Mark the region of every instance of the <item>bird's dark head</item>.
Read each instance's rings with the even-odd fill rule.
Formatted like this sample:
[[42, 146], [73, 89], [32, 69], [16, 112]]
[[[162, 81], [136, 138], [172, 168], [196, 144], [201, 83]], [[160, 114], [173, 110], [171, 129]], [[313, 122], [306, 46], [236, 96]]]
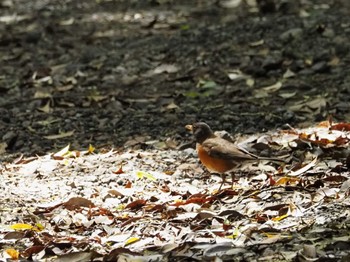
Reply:
[[190, 130], [193, 134], [197, 143], [201, 143], [208, 138], [213, 137], [214, 135], [214, 134], [210, 127], [206, 123], [202, 122], [198, 122], [191, 125], [186, 125], [186, 129]]

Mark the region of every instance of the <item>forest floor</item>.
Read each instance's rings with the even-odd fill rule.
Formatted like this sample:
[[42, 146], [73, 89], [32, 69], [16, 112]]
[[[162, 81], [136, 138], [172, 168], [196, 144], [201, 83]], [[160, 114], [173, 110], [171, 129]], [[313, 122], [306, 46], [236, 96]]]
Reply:
[[[350, 55], [349, 51], [350, 5], [347, 0], [283, 1], [265, 1], [199, 0], [188, 1], [154, 0], [45, 1], [4, 0], [0, 4], [0, 154], [1, 158], [0, 227], [0, 259], [17, 255], [23, 259], [66, 259], [71, 262], [86, 255], [86, 261], [103, 259], [109, 261], [138, 258], [187, 261], [218, 258], [224, 260], [251, 261], [255, 259], [279, 261], [336, 261], [349, 259], [348, 182], [349, 177], [347, 155], [349, 125], [336, 125], [350, 120]], [[284, 166], [266, 164], [246, 167], [247, 176], [238, 177], [238, 188], [226, 186], [219, 192], [220, 177], [200, 175], [206, 171], [198, 162], [191, 136], [183, 126], [197, 121], [205, 121], [216, 130], [226, 130], [237, 137], [256, 153], [287, 153], [294, 157]]]

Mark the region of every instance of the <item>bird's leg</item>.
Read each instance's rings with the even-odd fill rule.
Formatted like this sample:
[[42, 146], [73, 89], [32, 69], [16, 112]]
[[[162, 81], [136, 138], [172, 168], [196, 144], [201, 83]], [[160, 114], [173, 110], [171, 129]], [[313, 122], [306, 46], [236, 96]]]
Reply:
[[231, 173], [231, 188], [232, 190], [235, 180], [235, 175], [232, 171]]
[[222, 182], [218, 190], [219, 191], [220, 191], [222, 187], [225, 183], [226, 182], [226, 178], [225, 173], [224, 173], [220, 174], [220, 175], [222, 179]]

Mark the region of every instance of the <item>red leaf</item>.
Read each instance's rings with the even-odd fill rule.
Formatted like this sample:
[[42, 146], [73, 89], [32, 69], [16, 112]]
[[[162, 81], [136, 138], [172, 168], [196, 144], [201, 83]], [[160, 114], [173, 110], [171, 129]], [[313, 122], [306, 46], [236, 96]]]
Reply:
[[193, 198], [189, 198], [191, 199], [186, 200], [185, 204], [195, 203], [196, 204], [202, 204], [206, 202], [207, 202], [207, 198], [195, 197]]
[[269, 179], [269, 183], [271, 187], [272, 186], [276, 184], [276, 182], [271, 175], [268, 175]]
[[128, 180], [125, 186], [125, 188], [131, 188], [132, 187], [132, 183]]
[[336, 124], [330, 127], [330, 130], [347, 131], [350, 131], [350, 123], [339, 123], [337, 124]]
[[228, 230], [233, 228], [234, 227], [230, 224], [225, 224], [224, 222], [223, 227], [223, 228], [225, 231], [229, 231]]
[[134, 201], [130, 203], [125, 207], [128, 208], [129, 208], [133, 210], [136, 209], [138, 209], [146, 205], [147, 201], [142, 199], [141, 199]]
[[344, 145], [349, 142], [349, 139], [346, 137], [338, 137], [334, 142], [334, 144], [339, 145], [337, 146]]
[[121, 164], [118, 170], [112, 173], [117, 174], [123, 174], [124, 172], [122, 168], [122, 164]]
[[269, 218], [264, 214], [260, 215], [258, 214], [255, 216], [255, 220], [256, 219], [258, 223], [263, 223], [269, 220]]
[[170, 205], [173, 206], [180, 206], [189, 204], [193, 203], [201, 205], [206, 203], [214, 201], [217, 198], [213, 197], [205, 197], [205, 195], [203, 195], [203, 197], [200, 196], [201, 194], [196, 195], [195, 197], [191, 196], [192, 197], [184, 201], [179, 201], [173, 204]]

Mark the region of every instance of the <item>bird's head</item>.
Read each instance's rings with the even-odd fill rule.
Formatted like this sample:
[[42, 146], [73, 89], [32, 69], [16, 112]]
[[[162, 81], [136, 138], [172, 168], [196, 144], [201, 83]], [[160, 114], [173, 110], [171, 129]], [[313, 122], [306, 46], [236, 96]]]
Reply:
[[191, 125], [186, 125], [186, 129], [187, 129], [192, 132], [194, 136], [197, 143], [201, 143], [207, 139], [208, 138], [213, 137], [215, 136], [209, 125], [203, 122], [198, 122]]

